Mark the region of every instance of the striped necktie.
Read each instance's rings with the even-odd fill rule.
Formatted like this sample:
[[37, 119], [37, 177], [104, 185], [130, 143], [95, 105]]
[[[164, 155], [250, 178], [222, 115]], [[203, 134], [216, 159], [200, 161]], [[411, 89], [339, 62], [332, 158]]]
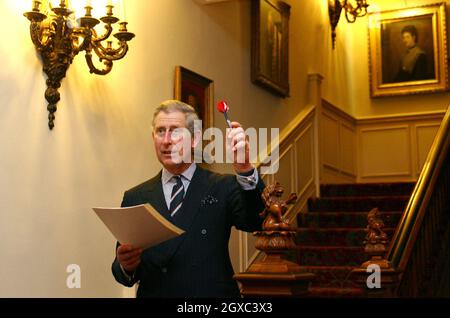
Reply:
[[173, 188], [170, 201], [170, 207], [169, 211], [172, 218], [178, 211], [179, 211], [182, 205], [184, 196], [185, 193], [183, 184], [180, 176], [176, 176], [172, 177], [176, 182], [176, 183], [173, 187]]

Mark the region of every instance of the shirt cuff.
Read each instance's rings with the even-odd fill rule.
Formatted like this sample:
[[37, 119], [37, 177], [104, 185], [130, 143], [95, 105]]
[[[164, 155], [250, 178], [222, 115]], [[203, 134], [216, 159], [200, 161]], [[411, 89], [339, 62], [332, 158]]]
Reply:
[[236, 174], [236, 177], [237, 181], [241, 186], [243, 190], [247, 191], [256, 189], [256, 186], [259, 180], [258, 170], [255, 167], [252, 174], [245, 176], [247, 175]]
[[123, 265], [119, 264], [121, 270], [123, 274], [130, 283], [134, 278], [135, 274], [134, 272], [131, 276], [125, 271], [125, 269], [121, 266]]

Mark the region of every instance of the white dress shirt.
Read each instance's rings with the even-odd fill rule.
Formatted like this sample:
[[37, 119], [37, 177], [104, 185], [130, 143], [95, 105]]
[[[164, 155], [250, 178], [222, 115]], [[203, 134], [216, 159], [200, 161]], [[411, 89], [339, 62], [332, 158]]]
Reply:
[[[163, 167], [161, 179], [163, 190], [164, 195], [167, 207], [170, 208], [170, 200], [172, 192], [173, 187], [177, 182], [171, 177], [175, 176], [164, 168]], [[249, 176], [245, 176], [236, 174], [237, 181], [241, 186], [243, 190], [254, 190], [258, 181], [258, 174], [256, 169], [254, 169], [253, 174]], [[197, 165], [194, 163], [181, 174], [181, 178], [184, 188], [185, 196], [189, 186], [196, 169]]]

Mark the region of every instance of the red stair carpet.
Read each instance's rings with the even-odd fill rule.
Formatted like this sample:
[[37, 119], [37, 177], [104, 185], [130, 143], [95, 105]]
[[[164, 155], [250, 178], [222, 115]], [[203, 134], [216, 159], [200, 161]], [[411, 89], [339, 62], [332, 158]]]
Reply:
[[362, 245], [366, 234], [367, 214], [373, 208], [379, 208], [383, 220], [385, 224], [385, 231], [391, 239], [408, 201], [415, 183], [391, 183], [387, 184], [365, 184], [321, 185], [321, 198], [311, 198], [308, 203], [309, 213], [298, 215], [299, 230], [297, 236], [297, 262], [308, 272], [316, 274], [316, 279], [311, 285], [309, 297], [363, 297], [362, 289], [350, 279], [350, 274], [353, 269], [360, 266], [367, 259]]

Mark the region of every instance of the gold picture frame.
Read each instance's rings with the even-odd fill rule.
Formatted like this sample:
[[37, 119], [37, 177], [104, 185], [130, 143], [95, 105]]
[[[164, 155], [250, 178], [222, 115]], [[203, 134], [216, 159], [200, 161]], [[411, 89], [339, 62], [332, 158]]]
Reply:
[[289, 29], [290, 7], [288, 4], [282, 1], [262, 0], [252, 0], [252, 48], [251, 53], [252, 57], [251, 70], [251, 77], [253, 83], [260, 86], [281, 97], [289, 97]]
[[193, 106], [196, 110], [203, 124], [203, 131], [209, 128], [213, 127], [214, 111], [214, 84], [213, 80], [209, 79], [182, 66], [176, 66], [175, 75], [175, 83], [174, 98]]
[[446, 17], [446, 6], [444, 2], [436, 4], [390, 11], [370, 13], [369, 18], [369, 32], [370, 54], [369, 59], [371, 98], [388, 96], [418, 94], [444, 92], [449, 90], [448, 75]]

